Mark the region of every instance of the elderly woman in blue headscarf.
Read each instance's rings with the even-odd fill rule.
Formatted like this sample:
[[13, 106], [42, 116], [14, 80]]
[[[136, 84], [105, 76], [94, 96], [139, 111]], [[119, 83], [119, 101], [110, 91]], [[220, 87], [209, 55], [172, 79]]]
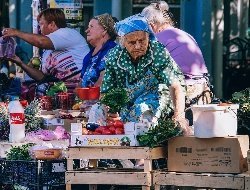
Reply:
[[[127, 90], [129, 97], [129, 102], [127, 106], [122, 109], [119, 115], [123, 121], [128, 122], [128, 121], [137, 122], [144, 119], [155, 122], [161, 117], [172, 117], [177, 121], [184, 118], [185, 100], [185, 86], [184, 77], [178, 66], [172, 58], [169, 53], [162, 44], [156, 41], [153, 33], [148, 26], [145, 18], [142, 15], [138, 14], [127, 18], [115, 24], [116, 30], [120, 39], [120, 44], [111, 50], [106, 61], [106, 66], [105, 73], [102, 85], [102, 94], [114, 88], [124, 88]], [[184, 127], [184, 133], [186, 130]]]

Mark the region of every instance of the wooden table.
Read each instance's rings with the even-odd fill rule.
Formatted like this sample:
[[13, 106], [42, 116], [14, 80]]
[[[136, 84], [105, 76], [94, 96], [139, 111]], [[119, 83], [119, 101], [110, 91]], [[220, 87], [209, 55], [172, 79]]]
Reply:
[[153, 185], [155, 186], [155, 190], [160, 190], [160, 186], [170, 186], [185, 187], [190, 186], [188, 187], [205, 188], [210, 188], [215, 189], [219, 188], [228, 189], [250, 189], [250, 174], [248, 173], [236, 174], [224, 174], [202, 173], [188, 173], [172, 172], [168, 172], [163, 170], [161, 171], [154, 171], [153, 174]]
[[[167, 154], [167, 148], [165, 147], [147, 148], [149, 147], [137, 147], [121, 146], [119, 147], [69, 147], [67, 151], [67, 170], [65, 176], [66, 190], [71, 190], [71, 184], [89, 184], [89, 189], [96, 190], [98, 184], [126, 185], [140, 185], [145, 190], [150, 190], [150, 186], [152, 185], [152, 159], [166, 158]], [[144, 159], [144, 167], [142, 170], [134, 169], [110, 169], [102, 170], [97, 167], [97, 159]], [[93, 169], [89, 170], [73, 170], [73, 159], [89, 159]]]

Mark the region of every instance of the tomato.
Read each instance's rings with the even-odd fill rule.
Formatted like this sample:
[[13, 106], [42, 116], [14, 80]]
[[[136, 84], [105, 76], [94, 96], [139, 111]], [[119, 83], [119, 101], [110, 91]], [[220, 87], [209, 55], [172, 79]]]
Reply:
[[124, 134], [124, 129], [120, 128], [116, 128], [115, 130], [115, 134], [118, 134], [116, 135], [120, 134]]
[[113, 133], [107, 128], [103, 130], [102, 133], [104, 135], [111, 135]]
[[102, 134], [103, 130], [104, 130], [108, 128], [105, 126], [99, 126], [99, 127], [95, 129], [95, 132]]
[[116, 128], [113, 126], [107, 126], [109, 130], [110, 130], [112, 134], [116, 134], [115, 133]]
[[114, 122], [116, 121], [108, 120], [107, 121], [107, 126], [114, 126]]
[[94, 130], [93, 135], [101, 135], [103, 134], [95, 131]]
[[124, 123], [122, 121], [118, 120], [117, 119], [114, 123], [115, 128], [124, 128]]
[[21, 105], [25, 108], [28, 104], [28, 101], [26, 100], [20, 100]]

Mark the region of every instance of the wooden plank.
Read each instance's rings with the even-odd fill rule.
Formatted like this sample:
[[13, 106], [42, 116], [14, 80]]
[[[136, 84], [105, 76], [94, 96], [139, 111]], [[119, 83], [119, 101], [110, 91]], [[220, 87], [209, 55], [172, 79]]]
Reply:
[[66, 184], [66, 190], [71, 190], [71, 184]]
[[65, 174], [65, 178], [66, 184], [104, 184], [125, 185], [134, 185], [151, 186], [151, 174], [146, 172], [88, 172], [80, 171], [76, 172], [72, 171], [67, 171]]
[[245, 190], [250, 190], [250, 176], [249, 175], [245, 177]]
[[149, 157], [145, 158], [148, 159], [156, 159], [163, 158], [167, 158], [167, 147], [155, 147], [157, 148], [148, 149], [149, 153]]
[[126, 147], [120, 146], [122, 147], [69, 147], [67, 150], [66, 155], [67, 153], [67, 158], [74, 159], [84, 158], [85, 159], [155, 159], [162, 158], [166, 157], [167, 153], [167, 148], [165, 147], [158, 147], [151, 149], [147, 147]]
[[142, 186], [142, 190], [150, 190], [151, 189], [150, 186]]
[[161, 188], [161, 186], [159, 185], [154, 185], [154, 190], [160, 190]]
[[152, 160], [145, 159], [144, 162], [144, 172], [148, 172], [152, 171]]
[[73, 170], [73, 159], [67, 159], [67, 170]]
[[154, 172], [153, 177], [153, 184], [158, 185], [163, 185], [184, 186], [200, 187], [209, 188], [214, 188], [235, 189], [244, 189], [245, 185], [245, 177], [231, 174], [224, 174], [226, 175], [220, 174], [204, 174], [184, 173], [178, 173], [158, 172]]

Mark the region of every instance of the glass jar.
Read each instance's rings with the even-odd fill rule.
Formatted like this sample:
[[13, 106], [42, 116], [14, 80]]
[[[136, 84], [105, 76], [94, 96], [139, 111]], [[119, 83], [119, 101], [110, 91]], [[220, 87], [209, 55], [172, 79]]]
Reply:
[[41, 96], [40, 98], [42, 106], [43, 111], [44, 110], [51, 111], [52, 109], [52, 97], [50, 96]]
[[58, 108], [64, 110], [68, 110], [68, 103], [69, 97], [67, 93], [60, 93], [57, 95], [58, 107]]

